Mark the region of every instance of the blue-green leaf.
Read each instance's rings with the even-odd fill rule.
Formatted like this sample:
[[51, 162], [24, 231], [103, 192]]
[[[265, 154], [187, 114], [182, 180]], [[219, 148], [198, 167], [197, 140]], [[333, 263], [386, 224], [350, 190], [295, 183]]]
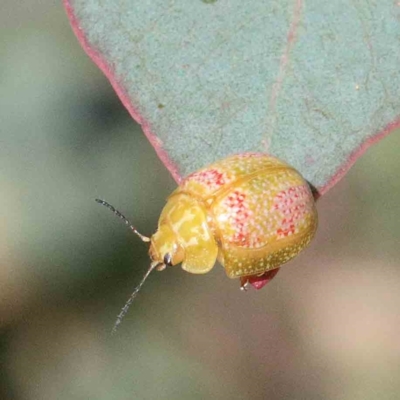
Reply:
[[396, 1], [353, 1], [255, 0], [247, 2], [240, 0], [64, 0], [74, 30], [85, 49], [106, 74], [127, 108], [139, 122], [159, 154], [176, 179], [229, 154], [250, 151], [264, 151], [280, 157], [293, 165], [322, 193], [334, 184], [371, 143], [400, 124], [400, 7]]

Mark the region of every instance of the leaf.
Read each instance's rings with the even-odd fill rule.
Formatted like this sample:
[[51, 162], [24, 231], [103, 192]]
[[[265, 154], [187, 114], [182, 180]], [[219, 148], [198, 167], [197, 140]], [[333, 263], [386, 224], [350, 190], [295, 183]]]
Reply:
[[177, 181], [194, 170], [229, 154], [250, 151], [264, 151], [282, 158], [298, 169], [322, 195], [339, 180], [368, 146], [400, 125], [400, 7], [398, 1], [352, 1], [254, 0], [250, 2], [235, 0], [161, 0], [64, 0], [73, 29], [86, 51], [105, 73], [130, 113], [142, 126], [145, 133]]

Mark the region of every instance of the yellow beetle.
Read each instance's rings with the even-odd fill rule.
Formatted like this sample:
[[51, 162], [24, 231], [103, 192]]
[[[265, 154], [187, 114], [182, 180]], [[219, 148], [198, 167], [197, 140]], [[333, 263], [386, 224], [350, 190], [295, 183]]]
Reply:
[[130, 224], [124, 216], [103, 200], [95, 200], [111, 209], [127, 223], [130, 227], [143, 241], [150, 242], [150, 251], [151, 265], [142, 281], [133, 293], [118, 317], [115, 327], [119, 324], [123, 316], [147, 277], [153, 269], [162, 270], [169, 266], [181, 264], [183, 269], [193, 274], [204, 274], [211, 270], [218, 259], [230, 278], [240, 278], [242, 289], [251, 281], [272, 279], [279, 267], [297, 255], [312, 240], [317, 228], [317, 213], [313, 195], [307, 182], [295, 169], [277, 158], [261, 153], [246, 153], [232, 156], [210, 165], [188, 176], [169, 197], [160, 217], [157, 231], [149, 238], [142, 235]]

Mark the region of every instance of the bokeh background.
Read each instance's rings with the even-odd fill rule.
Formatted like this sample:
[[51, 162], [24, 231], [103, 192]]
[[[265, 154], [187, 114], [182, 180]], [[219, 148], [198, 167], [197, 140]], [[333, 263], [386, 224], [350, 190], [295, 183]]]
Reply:
[[340, 183], [319, 201], [320, 227], [316, 240], [306, 252], [282, 269], [272, 283], [260, 291], [239, 292], [239, 282], [228, 280], [220, 266], [205, 276], [192, 276], [176, 268], [152, 275], [115, 336], [109, 335], [117, 314], [149, 265], [146, 246], [130, 233], [116, 217], [93, 201], [97, 197], [105, 198], [126, 214], [146, 234], [153, 233], [165, 198], [176, 185], [137, 126], [120, 103], [107, 81], [83, 52], [72, 33], [60, 2], [33, 0], [2, 0], [0, 7], [0, 347], [0, 399], [42, 399], [288, 399], [383, 400], [400, 398], [400, 178], [400, 132], [395, 132], [367, 152]]

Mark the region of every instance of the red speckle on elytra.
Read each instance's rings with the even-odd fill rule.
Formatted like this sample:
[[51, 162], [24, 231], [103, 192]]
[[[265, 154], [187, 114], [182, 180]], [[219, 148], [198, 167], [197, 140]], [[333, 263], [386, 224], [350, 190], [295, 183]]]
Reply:
[[277, 235], [281, 237], [284, 236], [286, 237], [287, 236], [290, 234], [293, 234], [295, 231], [295, 226], [293, 224], [288, 227], [289, 228], [283, 229], [279, 228], [277, 231]]
[[295, 233], [296, 226], [306, 213], [306, 207], [308, 191], [305, 186], [296, 186], [282, 191], [277, 194], [272, 208], [279, 211], [283, 218], [279, 223], [279, 227], [276, 231], [276, 235], [281, 238]]
[[203, 171], [195, 172], [187, 178], [190, 180], [194, 180], [206, 186], [211, 190], [214, 190], [222, 186], [226, 183], [226, 177], [224, 173], [219, 171], [216, 169], [208, 169]]
[[232, 237], [232, 242], [237, 243], [243, 246], [249, 245], [249, 239], [250, 241], [249, 233], [247, 227], [248, 226], [247, 222], [251, 214], [251, 213], [246, 203], [246, 195], [238, 190], [234, 190], [226, 199], [226, 204], [229, 213], [232, 217], [231, 222], [235, 229], [235, 233]]

